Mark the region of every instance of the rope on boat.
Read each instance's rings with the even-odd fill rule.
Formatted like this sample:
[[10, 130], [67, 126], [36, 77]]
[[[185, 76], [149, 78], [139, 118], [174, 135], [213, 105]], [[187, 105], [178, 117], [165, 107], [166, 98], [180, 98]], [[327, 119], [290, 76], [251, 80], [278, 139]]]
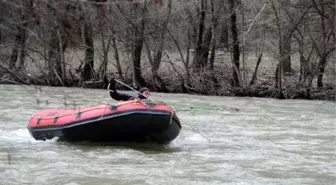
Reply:
[[105, 104], [107, 105], [105, 106], [103, 114], [96, 120], [99, 121], [104, 117], [104, 116], [107, 108], [109, 104]]
[[[199, 130], [183, 121], [180, 119], [183, 123], [184, 124], [185, 124], [192, 128], [192, 130], [193, 130], [198, 133], [203, 137], [209, 141], [210, 142], [212, 141], [207, 137]], [[115, 79], [115, 81], [116, 81], [121, 84], [125, 86], [138, 93], [143, 95], [143, 94], [133, 88], [126, 84], [120, 81]], [[165, 105], [171, 108], [172, 110], [170, 120], [170, 124], [172, 123], [172, 119], [174, 110], [170, 107], [171, 106]], [[154, 103], [155, 103], [154, 101], [148, 98], [147, 99], [149, 100]], [[146, 103], [139, 99], [140, 101], [141, 102], [147, 105]], [[109, 88], [110, 83], [108, 86], [108, 90]]]
[[172, 124], [172, 122], [173, 114], [174, 110], [172, 110], [170, 118], [170, 122], [168, 123]]

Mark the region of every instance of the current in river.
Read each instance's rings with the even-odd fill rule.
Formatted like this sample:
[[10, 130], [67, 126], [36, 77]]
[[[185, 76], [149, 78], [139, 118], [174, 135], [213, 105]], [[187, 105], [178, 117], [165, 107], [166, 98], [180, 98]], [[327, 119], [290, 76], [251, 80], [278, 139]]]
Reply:
[[7, 185], [41, 184], [50, 185], [109, 185], [113, 184], [124, 185], [146, 184], [211, 185], [215, 184], [264, 185], [301, 185], [305, 184], [314, 185], [329, 185], [336, 184], [336, 128], [335, 103], [326, 101], [284, 100], [252, 98], [224, 97], [152, 93], [152, 99], [163, 101], [175, 109], [182, 123], [182, 129], [178, 137], [167, 145], [143, 144], [116, 145], [96, 144], [82, 142], [78, 143], [72, 143], [60, 142], [55, 139], [47, 141], [36, 141], [30, 135], [27, 128], [28, 122], [32, 115], [41, 110], [53, 108], [70, 109], [95, 105], [117, 103], [110, 98], [107, 90], [95, 89], [23, 86], [15, 85], [0, 85], [0, 185]]

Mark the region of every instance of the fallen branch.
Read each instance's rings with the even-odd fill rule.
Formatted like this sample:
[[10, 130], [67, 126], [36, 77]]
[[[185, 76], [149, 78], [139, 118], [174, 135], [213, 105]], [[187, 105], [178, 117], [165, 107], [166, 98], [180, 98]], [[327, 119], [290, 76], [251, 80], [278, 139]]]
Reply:
[[18, 75], [15, 73], [17, 72], [15, 72], [10, 69], [9, 69], [1, 64], [0, 63], [0, 68], [1, 68], [8, 72], [12, 77], [16, 78], [19, 82], [19, 83], [27, 85], [30, 85], [30, 83], [29, 83], [24, 80]]

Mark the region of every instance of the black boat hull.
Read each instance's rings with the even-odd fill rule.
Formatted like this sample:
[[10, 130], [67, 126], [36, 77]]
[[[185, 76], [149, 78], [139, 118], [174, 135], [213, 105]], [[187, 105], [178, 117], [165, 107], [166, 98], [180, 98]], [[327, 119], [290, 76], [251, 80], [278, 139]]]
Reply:
[[71, 124], [60, 126], [53, 126], [34, 128], [28, 127], [30, 134], [37, 140], [46, 140], [58, 137], [60, 141], [75, 142], [81, 141], [100, 142], [145, 142], [164, 143], [168, 143], [177, 137], [181, 129], [181, 125], [179, 119], [174, 115], [166, 111], [157, 111], [152, 110], [150, 111], [137, 111], [125, 112], [111, 115], [107, 115], [103, 117], [94, 118]]

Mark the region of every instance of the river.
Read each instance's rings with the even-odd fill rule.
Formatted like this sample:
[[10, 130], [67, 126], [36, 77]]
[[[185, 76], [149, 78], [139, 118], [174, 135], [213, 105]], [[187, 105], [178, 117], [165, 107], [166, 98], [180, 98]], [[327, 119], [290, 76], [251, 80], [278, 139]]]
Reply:
[[35, 141], [30, 135], [27, 129], [28, 121], [33, 114], [40, 110], [50, 108], [66, 108], [83, 107], [100, 104], [113, 103], [106, 90], [73, 88], [59, 88], [7, 85], [0, 85], [0, 185], [42, 184], [51, 185], [127, 184], [177, 184], [181, 185], [216, 184], [237, 184], [242, 185], [253, 184], [260, 185], [267, 184], [324, 185], [336, 183], [336, 129], [335, 102], [322, 101], [286, 100], [186, 95], [182, 94], [168, 94], [152, 93], [152, 99], [164, 101], [172, 106], [176, 111], [182, 122], [182, 129], [178, 137], [169, 144], [165, 145], [143, 144], [139, 145], [133, 144], [118, 146], [87, 143], [66, 143], [53, 140], [45, 141]]

